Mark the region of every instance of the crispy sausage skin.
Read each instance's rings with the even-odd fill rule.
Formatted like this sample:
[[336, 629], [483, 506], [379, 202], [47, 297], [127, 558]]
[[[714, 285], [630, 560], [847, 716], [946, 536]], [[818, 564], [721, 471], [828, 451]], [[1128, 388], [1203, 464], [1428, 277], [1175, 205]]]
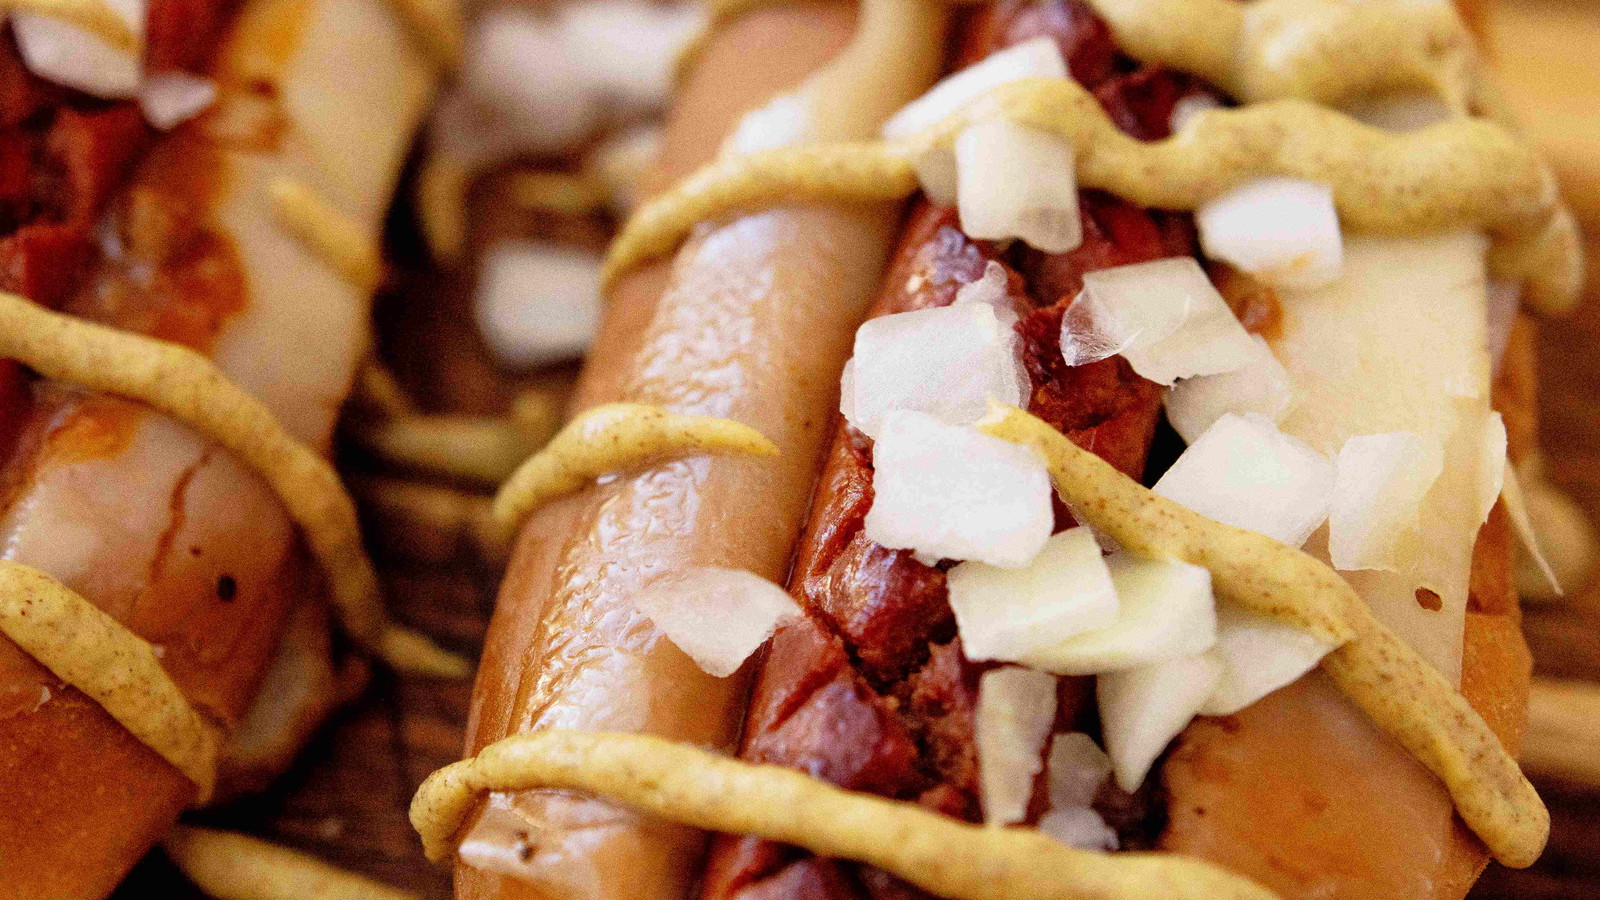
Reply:
[[[871, 500], [871, 441], [840, 422], [822, 475], [789, 587], [808, 615], [775, 635], [756, 677], [740, 753], [753, 761], [791, 766], [842, 786], [913, 801], [970, 821], [980, 818], [972, 722], [980, 667], [963, 658], [941, 570], [872, 543], [860, 531]], [[1290, 897], [1460, 898], [1485, 862], [1482, 847], [1460, 826], [1439, 783], [1315, 674], [1232, 717], [1197, 719], [1136, 797], [1105, 787], [1095, 805], [1120, 834], [1125, 848], [1157, 847], [1202, 856], [1249, 874]], [[976, 278], [990, 259], [1008, 265], [1031, 386], [1030, 410], [1134, 477], [1142, 477], [1160, 413], [1160, 392], [1117, 359], [1076, 369], [1064, 366], [1056, 343], [1062, 306], [1076, 294], [1084, 271], [1195, 251], [1183, 218], [1140, 210], [1096, 192], [1084, 192], [1084, 246], [1056, 257], [1017, 249], [1004, 253], [962, 236], [952, 213], [923, 204], [912, 213], [872, 315], [950, 304], [959, 285]], [[1120, 128], [1143, 140], [1164, 137], [1174, 101], [1197, 86], [1177, 75], [1119, 58], [1107, 29], [1083, 3], [1066, 0], [1036, 4], [1006, 1], [974, 14], [960, 33], [958, 65], [1042, 32], [1057, 39], [1075, 77], [1093, 89]], [[1529, 669], [1506, 572], [1510, 554], [1503, 513], [1497, 512], [1479, 537], [1467, 634], [1465, 692], [1508, 743], [1514, 744]], [[701, 900], [908, 898], [924, 894], [877, 871], [747, 837], [718, 835], [703, 881]], [[1217, 282], [1250, 328], [1271, 328], [1275, 299], [1224, 270]], [[1057, 730], [1097, 729], [1089, 678], [1061, 680]], [[1071, 524], [1065, 510], [1058, 510], [1058, 528]]]
[[[618, 400], [655, 403], [680, 411], [730, 417], [758, 428], [783, 449], [777, 459], [714, 457], [674, 462], [594, 488], [537, 512], [524, 528], [504, 583], [482, 661], [469, 726], [468, 754], [506, 735], [551, 726], [638, 731], [732, 749], [743, 707], [745, 680], [712, 678], [657, 634], [629, 599], [651, 576], [684, 565], [730, 566], [781, 580], [804, 517], [851, 335], [878, 284], [896, 216], [890, 207], [844, 208], [821, 205], [770, 210], [697, 231], [673, 260], [629, 275], [610, 296], [601, 331], [579, 387], [577, 407]], [[466, 849], [457, 872], [457, 896], [468, 898], [681, 898], [687, 893], [703, 854], [704, 834], [641, 820], [609, 806], [548, 791], [492, 797], [463, 833], [473, 841], [536, 834], [516, 872], [490, 871]], [[670, 118], [663, 161], [668, 177], [681, 176], [708, 160], [737, 118], [833, 59], [846, 59], [854, 12], [837, 5], [781, 4], [749, 12], [721, 31], [694, 66]], [[849, 56], [858, 63], [877, 52], [882, 67], [857, 70], [848, 88], [864, 99], [831, 125], [835, 137], [866, 137], [893, 110], [925, 89], [939, 67], [943, 14], [937, 3], [864, 5], [888, 13], [897, 46]]]
[[[316, 448], [327, 447], [337, 410], [365, 348], [369, 300], [276, 225], [266, 190], [273, 177], [295, 177], [321, 189], [374, 239], [434, 76], [385, 0], [252, 0], [239, 8], [220, 41], [206, 37], [211, 6], [189, 0], [151, 4], [151, 60], [218, 47], [213, 73], [224, 91], [217, 111], [156, 141], [121, 190], [115, 184], [147, 134], [137, 115], [122, 137], [84, 138], [59, 176], [67, 183], [100, 184], [110, 204], [101, 233], [68, 280], [28, 283], [41, 257], [15, 248], [44, 226], [24, 225], [8, 239], [6, 283], [87, 318], [189, 345], [211, 355], [232, 380], [264, 401], [289, 431]], [[42, 379], [21, 383], [4, 476], [0, 540], [7, 558], [49, 571], [160, 649], [164, 665], [193, 705], [227, 731], [242, 720], [280, 635], [289, 604], [321, 590], [286, 514], [265, 483], [199, 435], [144, 408]], [[7, 640], [0, 644], [0, 898], [66, 900], [105, 896], [194, 797], [193, 785], [90, 700], [64, 684]], [[269, 112], [251, 123], [293, 122], [295, 141], [279, 143], [280, 129], [240, 129], [240, 112]], [[86, 207], [73, 215], [87, 233], [102, 217]], [[17, 95], [0, 77], [0, 110]], [[53, 120], [70, 121], [70, 103]]]

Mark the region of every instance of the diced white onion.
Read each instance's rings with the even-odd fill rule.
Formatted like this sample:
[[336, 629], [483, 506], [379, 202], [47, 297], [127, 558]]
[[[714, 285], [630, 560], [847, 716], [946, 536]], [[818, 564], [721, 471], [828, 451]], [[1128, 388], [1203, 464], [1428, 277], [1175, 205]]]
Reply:
[[1175, 104], [1169, 119], [1169, 130], [1174, 134], [1181, 132], [1188, 123], [1201, 113], [1213, 109], [1221, 108], [1222, 105], [1218, 99], [1208, 94], [1194, 94], [1179, 99]]
[[1022, 821], [1032, 795], [1034, 780], [1042, 766], [1043, 750], [1055, 717], [1057, 683], [1053, 676], [1014, 667], [1004, 667], [984, 673], [980, 679], [974, 729], [979, 768], [980, 792], [985, 824], [1000, 825]]
[[1413, 432], [1396, 432], [1348, 438], [1335, 459], [1335, 481], [1329, 517], [1329, 547], [1331, 563], [1340, 570], [1379, 569], [1396, 571], [1420, 537], [1420, 507], [1426, 495], [1442, 472], [1444, 447], [1437, 438]]
[[949, 116], [965, 104], [1003, 84], [1026, 78], [1067, 78], [1068, 74], [1066, 63], [1055, 40], [1047, 36], [1041, 36], [993, 54], [981, 61], [943, 79], [921, 97], [904, 107], [888, 120], [882, 130], [884, 137], [892, 140], [906, 137]]
[[1501, 496], [1519, 542], [1555, 596], [1561, 596], [1563, 592], [1560, 582], [1542, 548], [1539, 535], [1534, 526], [1528, 501], [1522, 489], [1514, 467], [1507, 466], [1504, 471], [1504, 482]]
[[1170, 741], [1182, 731], [1213, 691], [1221, 676], [1222, 664], [1209, 656], [1190, 656], [1102, 675], [1097, 678], [1097, 695], [1107, 752], [1112, 760], [1116, 783], [1124, 790], [1131, 792], [1139, 788], [1153, 763]]
[[1418, 130], [1456, 117], [1450, 107], [1434, 96], [1425, 94], [1404, 94], [1364, 99], [1348, 105], [1345, 110], [1351, 117], [1370, 126], [1393, 132], [1404, 132]]
[[579, 64], [589, 84], [606, 97], [609, 104], [632, 110], [652, 110], [665, 103], [678, 53], [700, 29], [704, 14], [699, 4], [666, 4], [639, 2], [635, 0], [586, 0], [576, 3], [557, 5], [555, 14], [571, 56]]
[[730, 156], [802, 144], [812, 139], [814, 134], [814, 122], [807, 99], [800, 94], [784, 93], [775, 96], [764, 104], [744, 114], [728, 137], [722, 143], [720, 154]]
[[1293, 394], [1288, 373], [1273, 353], [1265, 339], [1258, 335], [1250, 335], [1253, 349], [1243, 366], [1233, 371], [1179, 380], [1166, 394], [1164, 400], [1168, 420], [1187, 443], [1193, 443], [1222, 416], [1229, 413], [1242, 415], [1252, 413], [1276, 422], [1281, 421], [1291, 406]]
[[972, 302], [877, 317], [862, 324], [855, 337], [852, 394], [849, 404], [851, 425], [876, 439], [886, 415], [897, 410], [917, 410], [952, 425], [971, 424], [987, 414], [991, 400], [1008, 405], [1022, 405], [1024, 396], [1012, 317], [1002, 322], [994, 305]]
[[731, 569], [698, 567], [656, 578], [635, 596], [635, 606], [674, 644], [707, 673], [720, 678], [733, 674], [767, 639], [780, 624], [802, 614], [798, 605], [782, 588], [752, 573]]
[[1067, 365], [1082, 365], [1121, 353], [1140, 376], [1168, 386], [1179, 378], [1217, 374], [1243, 368], [1257, 352], [1254, 343], [1194, 258], [1178, 257], [1105, 269], [1085, 274], [1083, 290], [1063, 316], [1061, 343]]
[[1214, 644], [1216, 616], [1209, 572], [1204, 568], [1172, 560], [1150, 560], [1121, 551], [1105, 559], [1120, 603], [1114, 623], [1029, 654], [1023, 662], [1032, 668], [1063, 675], [1087, 675], [1132, 668], [1167, 659], [1203, 653]]
[[1327, 517], [1334, 483], [1334, 466], [1325, 456], [1298, 440], [1282, 433], [1271, 421], [1258, 416], [1226, 414], [1185, 451], [1153, 488], [1154, 492], [1224, 524], [1264, 534], [1293, 547], [1300, 547]]
[[1492, 509], [1502, 494], [1505, 480], [1510, 468], [1507, 464], [1508, 438], [1502, 414], [1497, 411], [1490, 411], [1482, 420], [1481, 447], [1478, 458], [1478, 505], [1473, 527], [1477, 528], [1486, 521]]
[[1057, 733], [1053, 738], [1046, 768], [1049, 802], [1051, 809], [1064, 809], [1090, 806], [1112, 770], [1110, 758], [1090, 736], [1081, 732]]
[[1013, 327], [1019, 318], [1016, 309], [1016, 305], [1009, 292], [1009, 279], [1006, 268], [996, 261], [988, 261], [982, 274], [977, 280], [963, 284], [958, 290], [953, 304], [980, 303], [991, 306], [1004, 327]]
[[1203, 715], [1232, 715], [1270, 693], [1295, 681], [1316, 665], [1333, 647], [1307, 631], [1281, 622], [1222, 606], [1217, 612], [1217, 641], [1209, 655], [1220, 662], [1223, 668], [1216, 687], [1198, 711]]
[[[77, 26], [41, 13], [17, 11], [12, 18], [12, 26], [23, 61], [33, 73], [47, 80], [105, 98], [122, 98], [134, 96], [138, 92], [143, 74], [142, 52], [114, 48], [92, 33]], [[142, 48], [147, 13], [145, 0], [104, 0], [107, 6], [123, 20], [133, 32]]]
[[972, 660], [1021, 661], [1029, 652], [1055, 645], [1075, 635], [1110, 625], [1117, 616], [1118, 601], [1111, 577], [1092, 532], [1080, 526], [1051, 537], [1029, 566], [1019, 569], [1003, 569], [979, 562], [965, 562], [948, 571], [949, 601], [955, 615], [965, 654]]
[[1338, 279], [1343, 266], [1343, 243], [1331, 189], [1324, 184], [1283, 177], [1256, 178], [1201, 206], [1195, 215], [1203, 250], [1212, 259], [1224, 260], [1275, 285], [1307, 290]]
[[955, 143], [958, 208], [962, 230], [972, 238], [983, 240], [1021, 239], [1034, 248], [1049, 253], [1064, 253], [1080, 246], [1082, 239], [1074, 150], [1064, 139], [1021, 125], [1001, 116], [976, 123], [962, 130]]
[[146, 79], [139, 91], [139, 101], [146, 120], [157, 129], [168, 130], [201, 113], [215, 101], [217, 94], [216, 84], [211, 80], [180, 71], [172, 71], [154, 75]]
[[496, 359], [511, 367], [536, 366], [573, 358], [585, 353], [596, 333], [599, 315], [599, 259], [592, 253], [564, 247], [508, 240], [491, 248], [483, 258], [475, 299], [475, 316], [479, 328]]
[[1519, 281], [1489, 280], [1487, 290], [1487, 347], [1491, 362], [1491, 371], [1498, 375], [1520, 305], [1522, 286]]
[[922, 190], [931, 203], [941, 206], [952, 206], [958, 202], [958, 173], [956, 157], [952, 147], [931, 147], [917, 157], [916, 170]]
[[586, 64], [575, 56], [563, 30], [554, 20], [519, 7], [493, 7], [478, 19], [470, 35], [460, 79], [462, 108], [442, 130], [464, 145], [462, 149], [474, 158], [494, 159], [515, 151], [554, 152], [565, 150], [591, 132], [599, 119], [602, 98], [592, 85]]
[[941, 558], [982, 561], [999, 567], [1018, 568], [1029, 564], [1048, 540], [1053, 524], [1049, 481], [1042, 458], [1034, 451], [965, 427], [949, 426], [921, 412], [899, 411], [887, 415], [874, 448], [874, 500], [863, 525], [867, 538], [885, 547], [910, 549]]
[[1116, 833], [1095, 810], [1083, 807], [1069, 807], [1047, 811], [1040, 819], [1037, 827], [1039, 831], [1068, 846], [1083, 850], [1112, 851], [1119, 849], [1120, 843]]

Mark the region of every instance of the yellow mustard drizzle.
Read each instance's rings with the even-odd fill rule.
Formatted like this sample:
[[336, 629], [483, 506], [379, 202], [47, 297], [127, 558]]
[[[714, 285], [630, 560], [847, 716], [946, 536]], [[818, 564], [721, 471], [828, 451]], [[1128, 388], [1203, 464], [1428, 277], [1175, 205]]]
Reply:
[[1404, 746], [1445, 784], [1461, 817], [1501, 862], [1518, 868], [1533, 864], [1543, 849], [1549, 833], [1549, 813], [1511, 755], [1465, 698], [1424, 658], [1381, 623], [1338, 573], [1309, 555], [1264, 536], [1218, 523], [1149, 491], [1038, 418], [1006, 406], [979, 425], [984, 432], [1035, 449], [1044, 457], [1056, 489], [1076, 514], [1132, 552], [1155, 558], [1175, 558], [1210, 570], [1217, 595], [1249, 611], [1304, 628], [1339, 645], [1320, 664], [1338, 687], [1375, 723]]
[[1089, 0], [1089, 4], [1110, 25], [1120, 49], [1141, 62], [1162, 64], [1198, 75], [1244, 104], [1292, 97], [1336, 106], [1358, 98], [1405, 92], [1425, 92], [1438, 97], [1459, 114], [1467, 114], [1479, 75], [1479, 58], [1472, 36], [1450, 2], [1335, 2], [1308, 0]]
[[502, 538], [509, 541], [522, 521], [534, 510], [556, 498], [578, 490], [604, 475], [628, 471], [653, 461], [699, 453], [741, 453], [755, 455], [777, 455], [778, 447], [754, 429], [729, 419], [675, 413], [650, 404], [616, 403], [594, 407], [571, 420], [545, 447], [522, 464], [502, 486], [493, 503], [492, 516]]
[[248, 898], [252, 900], [305, 900], [310, 897], [325, 900], [422, 900], [419, 894], [385, 885], [335, 867], [314, 857], [242, 834], [178, 825], [162, 838], [162, 847], [186, 877], [209, 896], [220, 898]]
[[646, 735], [549, 730], [509, 737], [487, 746], [476, 757], [439, 769], [426, 780], [412, 802], [410, 817], [430, 858], [443, 861], [454, 853], [455, 838], [481, 792], [546, 788], [581, 791], [611, 799], [650, 814], [703, 829], [752, 836], [800, 847], [825, 857], [862, 861], [952, 900], [1075, 900], [1086, 897], [1117, 897], [1126, 900], [1270, 900], [1275, 894], [1215, 864], [1171, 854], [1129, 852], [1109, 854], [1074, 849], [1033, 829], [988, 827], [966, 823], [913, 804], [845, 790], [789, 768], [748, 763], [702, 749]]
[[131, 54], [140, 51], [141, 39], [123, 18], [103, 0], [0, 0], [0, 11], [10, 11], [32, 13], [66, 22], [94, 36], [113, 49]]
[[199, 803], [209, 799], [214, 785], [221, 736], [190, 704], [162, 666], [151, 645], [97, 607], [45, 573], [12, 561], [0, 561], [0, 632], [62, 680], [92, 699], [133, 735], [164, 758], [197, 786]]
[[269, 184], [268, 189], [274, 213], [281, 225], [359, 291], [369, 293], [377, 287], [382, 275], [381, 255], [377, 246], [367, 238], [362, 228], [312, 187], [296, 179], [278, 178]]
[[399, 668], [431, 674], [455, 674], [467, 671], [467, 664], [434, 647], [422, 638], [396, 640], [387, 636], [397, 628], [388, 621], [379, 598], [377, 578], [362, 548], [355, 509], [330, 463], [285, 432], [265, 405], [230, 382], [207, 357], [179, 345], [116, 330], [50, 311], [16, 295], [0, 293], [0, 358], [15, 358], [43, 375], [142, 402], [208, 436], [256, 472], [277, 492], [290, 516], [301, 528], [312, 552], [326, 573], [333, 602], [344, 629], [360, 644], [379, 653], [387, 646], [432, 648], [424, 654], [389, 659]]
[[1301, 100], [1278, 100], [1237, 109], [1214, 109], [1197, 114], [1171, 139], [1146, 144], [1120, 132], [1090, 92], [1071, 80], [1029, 79], [1006, 84], [918, 134], [901, 141], [818, 145], [770, 150], [718, 160], [646, 204], [633, 217], [610, 248], [604, 273], [607, 285], [628, 268], [672, 250], [697, 223], [744, 209], [795, 201], [857, 202], [905, 197], [917, 189], [915, 162], [923, 153], [951, 146], [963, 127], [988, 118], [1004, 117], [1068, 141], [1075, 151], [1079, 184], [1105, 190], [1145, 207], [1190, 210], [1255, 176], [1282, 175], [1329, 183], [1343, 224], [1360, 231], [1415, 232], [1474, 226], [1486, 229], [1496, 241], [1489, 264], [1495, 277], [1525, 280], [1525, 297], [1544, 312], [1562, 312], [1575, 304], [1582, 275], [1582, 250], [1575, 223], [1561, 203], [1549, 167], [1502, 127], [1482, 120], [1457, 119], [1414, 132], [1395, 134], [1368, 127], [1340, 113]]

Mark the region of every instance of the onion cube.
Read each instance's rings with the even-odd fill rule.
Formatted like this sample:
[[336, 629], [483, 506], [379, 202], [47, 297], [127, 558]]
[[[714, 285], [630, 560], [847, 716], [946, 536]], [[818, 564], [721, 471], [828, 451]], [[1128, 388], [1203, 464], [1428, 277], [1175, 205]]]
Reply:
[[981, 675], [974, 727], [979, 769], [981, 799], [985, 824], [1000, 825], [1021, 821], [1026, 815], [1036, 776], [1042, 768], [1043, 750], [1055, 717], [1057, 681], [1053, 676], [1014, 667], [1002, 667]]
[[966, 127], [956, 139], [957, 199], [962, 230], [974, 239], [1001, 240], [1020, 238], [1033, 248], [1050, 253], [1064, 253], [1080, 246], [1082, 239], [1074, 149], [1065, 139], [1015, 123], [1004, 117], [993, 117]]
[[1436, 437], [1426, 437], [1414, 431], [1355, 436], [1345, 442], [1335, 459], [1335, 482], [1329, 517], [1329, 551], [1332, 564], [1340, 570], [1379, 569], [1394, 571], [1408, 555], [1407, 541], [1413, 546], [1421, 537], [1420, 509], [1424, 498], [1443, 470], [1443, 446]]
[[1068, 846], [1083, 850], [1102, 851], [1113, 851], [1119, 849], [1120, 841], [1116, 833], [1095, 810], [1085, 807], [1068, 807], [1048, 810], [1040, 819], [1037, 826], [1038, 830]]
[[494, 355], [504, 364], [515, 367], [535, 366], [575, 358], [585, 352], [597, 332], [600, 308], [599, 289], [600, 259], [591, 253], [558, 246], [508, 241], [492, 247], [483, 259], [475, 299], [475, 316], [480, 330]]
[[1081, 732], [1057, 733], [1052, 740], [1046, 771], [1050, 808], [1063, 809], [1090, 806], [1099, 790], [1111, 773], [1112, 765], [1109, 757], [1089, 735]]
[[1166, 386], [1181, 378], [1234, 371], [1247, 364], [1256, 352], [1252, 340], [1194, 258], [1182, 256], [1085, 273], [1083, 290], [1064, 314], [1061, 341], [1063, 355], [1068, 365], [1083, 365], [1121, 352], [1139, 375]]
[[494, 158], [513, 152], [561, 152], [589, 135], [598, 121], [603, 100], [582, 60], [577, 58], [561, 27], [551, 19], [521, 8], [494, 8], [479, 17], [470, 36], [460, 79], [464, 103], [472, 108], [473, 116], [457, 115], [464, 121], [485, 120], [470, 132], [493, 146], [473, 153]]
[[982, 61], [944, 78], [923, 95], [894, 114], [883, 126], [882, 133], [890, 141], [905, 138], [948, 117], [964, 105], [1006, 83], [1028, 78], [1068, 78], [1068, 70], [1058, 44], [1050, 36], [1041, 36], [990, 55]]
[[1034, 451], [971, 429], [947, 425], [921, 412], [897, 411], [887, 416], [874, 448], [874, 500], [863, 525], [867, 538], [890, 549], [909, 549], [943, 559], [977, 560], [1001, 567], [1018, 568], [1029, 564], [1046, 543], [1052, 529], [1051, 488], [1043, 459]]
[[1161, 660], [1204, 653], [1215, 641], [1215, 606], [1209, 570], [1174, 560], [1152, 560], [1121, 551], [1105, 559], [1119, 602], [1117, 618], [1108, 626], [1072, 637], [1058, 644], [1029, 652], [1021, 662], [1033, 668], [1062, 675], [1087, 675], [1132, 668]]
[[1139, 788], [1153, 763], [1170, 741], [1184, 729], [1213, 691], [1221, 676], [1223, 664], [1208, 656], [1189, 656], [1098, 676], [1096, 687], [1106, 748], [1112, 762], [1116, 782], [1123, 790], [1131, 792]]
[[1327, 458], [1303, 442], [1282, 433], [1270, 420], [1254, 415], [1225, 414], [1191, 445], [1153, 487], [1154, 492], [1219, 522], [1266, 535], [1293, 547], [1300, 547], [1327, 517], [1334, 483], [1334, 466]]
[[[143, 62], [140, 52], [115, 48], [95, 34], [61, 19], [44, 14], [19, 10], [12, 15], [12, 27], [23, 62], [36, 76], [104, 98], [121, 98], [135, 96], [143, 77]], [[127, 23], [142, 42], [146, 21], [146, 3], [142, 0], [106, 0], [106, 5]]]
[[570, 55], [592, 88], [622, 109], [648, 111], [661, 106], [666, 100], [679, 51], [692, 39], [702, 25], [703, 12], [696, 4], [662, 4], [622, 0], [586, 0], [557, 6], [555, 14]]
[[1270, 693], [1295, 681], [1316, 665], [1333, 647], [1305, 630], [1268, 618], [1225, 607], [1218, 610], [1217, 642], [1209, 654], [1224, 666], [1215, 688], [1199, 710], [1201, 715], [1231, 715], [1245, 708]]
[[146, 120], [158, 130], [168, 130], [201, 113], [215, 101], [217, 94], [216, 84], [211, 80], [180, 71], [173, 71], [153, 75], [146, 79], [139, 91], [139, 101]]
[[1343, 243], [1331, 188], [1324, 184], [1283, 177], [1256, 178], [1202, 205], [1195, 215], [1202, 246], [1207, 256], [1230, 263], [1277, 286], [1298, 289], [1316, 288], [1339, 278], [1343, 263]]
[[1265, 340], [1258, 335], [1251, 335], [1253, 349], [1244, 365], [1233, 371], [1184, 379], [1176, 383], [1166, 394], [1164, 400], [1168, 420], [1187, 443], [1193, 443], [1223, 415], [1255, 413], [1276, 423], [1289, 411], [1292, 400], [1292, 388], [1287, 370], [1276, 357]]
[[731, 675], [784, 622], [802, 614], [798, 605], [782, 588], [750, 572], [700, 566], [658, 578], [634, 596], [636, 607], [674, 644], [707, 673], [719, 678]]
[[1051, 537], [1029, 566], [1019, 569], [1005, 569], [974, 561], [962, 563], [948, 571], [949, 598], [968, 659], [1021, 661], [1030, 651], [1054, 645], [1075, 635], [1110, 625], [1117, 615], [1118, 601], [1110, 574], [1094, 536], [1088, 528], [1076, 527]]
[[1008, 321], [1002, 321], [994, 306], [986, 303], [965, 303], [882, 316], [866, 321], [855, 334], [851, 396], [848, 406], [852, 426], [877, 439], [886, 415], [897, 410], [917, 410], [951, 425], [971, 424], [986, 415], [991, 401], [1014, 406], [1023, 404], [1022, 374], [1017, 355], [1017, 338]]

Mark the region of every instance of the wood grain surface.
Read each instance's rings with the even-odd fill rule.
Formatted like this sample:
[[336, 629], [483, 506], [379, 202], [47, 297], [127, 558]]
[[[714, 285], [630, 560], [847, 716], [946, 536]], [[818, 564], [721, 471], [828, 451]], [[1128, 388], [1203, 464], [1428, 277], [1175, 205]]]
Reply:
[[[449, 897], [448, 877], [425, 861], [404, 814], [412, 792], [428, 772], [457, 758], [471, 686], [379, 675], [360, 701], [337, 717], [306, 752], [298, 766], [268, 793], [197, 817], [199, 822], [261, 834], [429, 897]], [[1591, 237], [1600, 234], [1600, 62], [1600, 4], [1585, 0], [1502, 0], [1491, 5], [1491, 36], [1508, 96], [1522, 116], [1527, 133], [1547, 151]], [[428, 274], [401, 264], [398, 280], [408, 286], [378, 307], [384, 348], [402, 381], [428, 409], [483, 412], [503, 409], [513, 390], [526, 383], [497, 375], [468, 324], [468, 276]], [[1541, 324], [1541, 433], [1552, 476], [1600, 522], [1600, 280], [1590, 274], [1586, 303], [1572, 318]], [[374, 540], [395, 614], [457, 650], [475, 651], [489, 617], [499, 573], [466, 547], [422, 558], [392, 551], [393, 534], [374, 533]], [[1600, 789], [1541, 777], [1538, 784], [1553, 812], [1551, 845], [1537, 866], [1520, 873], [1492, 867], [1472, 895], [1480, 900], [1600, 897]], [[1540, 675], [1600, 681], [1600, 587], [1592, 583], [1558, 603], [1529, 607], [1525, 623]], [[564, 241], [595, 247], [605, 233], [605, 220], [562, 224], [480, 199], [474, 206], [478, 240], [506, 234], [553, 234]], [[123, 900], [148, 897], [199, 898], [157, 853], [140, 866], [117, 896]], [[402, 262], [422, 257], [401, 214], [394, 257]], [[349, 469], [370, 470], [371, 462], [348, 454]], [[1590, 237], [1590, 258], [1600, 258], [1600, 240]]]

